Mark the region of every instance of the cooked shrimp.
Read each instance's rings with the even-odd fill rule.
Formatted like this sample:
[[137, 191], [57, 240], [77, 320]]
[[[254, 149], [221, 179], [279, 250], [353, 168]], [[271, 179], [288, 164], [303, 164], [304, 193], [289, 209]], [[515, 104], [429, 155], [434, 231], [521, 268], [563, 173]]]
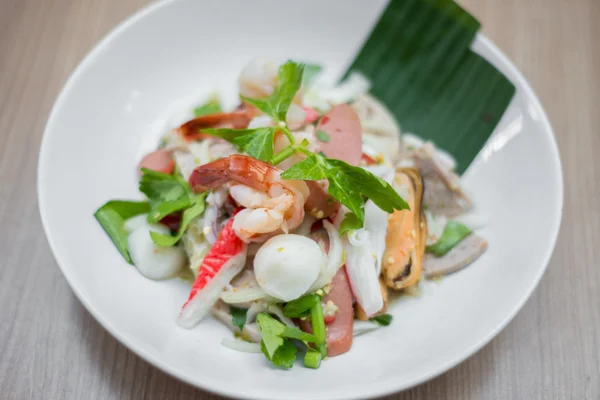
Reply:
[[178, 128], [176, 128], [176, 132], [186, 141], [202, 140], [210, 137], [212, 137], [201, 132], [201, 128], [225, 128], [242, 129], [246, 128], [256, 112], [255, 109], [248, 107], [243, 107], [231, 112], [217, 113], [195, 118], [185, 123]]
[[[278, 73], [281, 63], [277, 61], [259, 58], [252, 60], [245, 66], [240, 75], [239, 82], [239, 93], [244, 96], [251, 98], [262, 98], [270, 96], [274, 91], [277, 86], [279, 79]], [[302, 88], [296, 94], [292, 102], [300, 106], [302, 98]], [[293, 116], [291, 120], [297, 120]]]
[[231, 196], [246, 209], [236, 214], [233, 227], [237, 235], [245, 241], [261, 242], [266, 240], [275, 233], [287, 232], [299, 226], [304, 217], [304, 204], [309, 194], [308, 188], [305, 182], [301, 181], [282, 180], [280, 176], [280, 170], [268, 164], [248, 156], [238, 155], [233, 155], [196, 168], [190, 177], [189, 182], [194, 191], [201, 192], [229, 183]]
[[257, 58], [248, 63], [241, 72], [239, 80], [240, 92], [241, 95], [252, 98], [261, 98], [266, 97], [272, 94], [278, 82], [278, 75], [279, 63], [272, 60]]

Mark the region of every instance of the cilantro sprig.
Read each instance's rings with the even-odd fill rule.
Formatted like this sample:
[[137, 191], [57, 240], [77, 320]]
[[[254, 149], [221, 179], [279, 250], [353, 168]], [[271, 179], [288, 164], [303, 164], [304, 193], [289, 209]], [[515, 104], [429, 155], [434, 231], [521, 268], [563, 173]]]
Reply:
[[297, 339], [302, 341], [319, 345], [323, 343], [316, 336], [302, 331], [300, 329], [287, 326], [266, 313], [261, 313], [255, 318], [261, 334], [261, 349], [264, 354], [275, 366], [287, 369], [292, 368], [296, 357], [297, 350], [291, 339]]

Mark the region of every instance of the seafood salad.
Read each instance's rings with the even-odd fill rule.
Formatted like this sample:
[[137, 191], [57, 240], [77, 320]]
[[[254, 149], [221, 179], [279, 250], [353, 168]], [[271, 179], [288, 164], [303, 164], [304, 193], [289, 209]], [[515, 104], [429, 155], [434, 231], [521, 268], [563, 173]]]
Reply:
[[480, 256], [488, 246], [486, 240], [472, 232], [477, 226], [467, 217], [473, 203], [460, 184], [452, 157], [414, 134], [403, 133], [391, 113], [369, 93], [369, 80], [355, 73], [338, 85], [326, 85], [317, 78], [321, 67], [289, 61], [282, 63], [256, 58], [243, 69], [239, 78], [239, 105], [233, 110], [224, 110], [217, 95], [190, 111], [190, 120], [165, 132], [158, 148], [139, 161], [139, 189], [146, 199], [141, 201], [111, 200], [98, 209], [94, 215], [125, 260], [136, 267], [143, 276], [156, 281], [180, 276], [193, 282], [187, 300], [183, 299], [177, 322], [182, 328], [191, 329], [211, 314], [233, 332], [221, 344], [239, 351], [261, 353], [276, 367], [291, 368], [299, 357], [307, 368], [318, 368], [323, 359], [349, 352], [356, 336], [390, 324], [393, 316], [386, 313], [394, 292], [415, 295], [421, 282], [460, 270]]

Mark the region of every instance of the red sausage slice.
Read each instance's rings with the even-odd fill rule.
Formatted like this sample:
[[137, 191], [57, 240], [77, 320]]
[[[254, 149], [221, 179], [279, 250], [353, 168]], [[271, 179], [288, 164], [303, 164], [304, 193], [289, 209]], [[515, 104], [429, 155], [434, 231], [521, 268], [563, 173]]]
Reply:
[[351, 348], [353, 337], [353, 323], [354, 317], [353, 298], [346, 272], [344, 266], [338, 270], [332, 281], [330, 292], [322, 299], [325, 304], [331, 300], [338, 308], [335, 314], [335, 319], [326, 326], [327, 337], [327, 356], [332, 357], [345, 353]]
[[[324, 296], [322, 300], [325, 305], [330, 300], [336, 305], [338, 309], [333, 317], [325, 317], [326, 327], [326, 334], [327, 356], [332, 357], [345, 353], [351, 348], [353, 339], [353, 322], [354, 318], [353, 297], [345, 269], [345, 267], [341, 267], [332, 280], [330, 292]], [[312, 328], [309, 317], [305, 320], [299, 320], [297, 321], [301, 329], [312, 334]]]
[[139, 169], [144, 168], [168, 174], [170, 174], [174, 171], [175, 163], [171, 155], [170, 151], [164, 149], [160, 149], [148, 154], [140, 161], [139, 165]]
[[316, 131], [322, 131], [327, 134], [329, 140], [325, 142], [319, 140], [319, 136], [317, 133], [317, 138], [321, 151], [328, 157], [342, 160], [352, 165], [358, 165], [361, 159], [362, 153], [362, 130], [359, 117], [352, 107], [346, 104], [334, 106], [320, 121], [317, 126]]

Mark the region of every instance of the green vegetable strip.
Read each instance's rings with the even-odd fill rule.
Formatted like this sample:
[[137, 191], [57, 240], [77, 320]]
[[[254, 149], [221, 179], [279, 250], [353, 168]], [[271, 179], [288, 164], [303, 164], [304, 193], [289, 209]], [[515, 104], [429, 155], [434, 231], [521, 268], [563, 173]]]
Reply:
[[400, 1], [390, 1], [385, 11], [348, 71], [357, 70], [364, 74], [372, 83], [372, 94], [385, 103], [400, 123], [403, 131], [409, 131], [433, 141], [436, 145], [452, 154], [457, 161], [457, 172], [462, 173], [469, 166], [495, 128], [515, 93], [514, 85], [485, 59], [470, 50], [470, 46], [480, 26], [474, 18], [450, 0], [404, 0]]
[[393, 316], [389, 314], [384, 314], [370, 318], [370, 321], [375, 322], [382, 326], [388, 326], [392, 323]]
[[317, 349], [323, 357], [327, 357], [326, 338], [326, 331], [323, 312], [320, 300], [317, 304], [312, 307], [310, 312], [311, 320], [312, 327], [314, 336], [318, 339]]
[[438, 257], [442, 257], [455, 247], [455, 246], [472, 233], [470, 229], [464, 225], [456, 221], [448, 221], [439, 240], [432, 245], [426, 246], [426, 251], [433, 254]]
[[304, 363], [305, 367], [315, 369], [319, 368], [322, 358], [323, 358], [320, 352], [314, 351], [308, 351], [305, 355], [304, 359]]
[[94, 215], [102, 227], [109, 236], [117, 248], [120, 253], [128, 263], [133, 265], [128, 249], [128, 234], [123, 227], [126, 220], [137, 215], [149, 212], [150, 207], [148, 202], [123, 201], [119, 200], [114, 200], [106, 203], [97, 210]]

